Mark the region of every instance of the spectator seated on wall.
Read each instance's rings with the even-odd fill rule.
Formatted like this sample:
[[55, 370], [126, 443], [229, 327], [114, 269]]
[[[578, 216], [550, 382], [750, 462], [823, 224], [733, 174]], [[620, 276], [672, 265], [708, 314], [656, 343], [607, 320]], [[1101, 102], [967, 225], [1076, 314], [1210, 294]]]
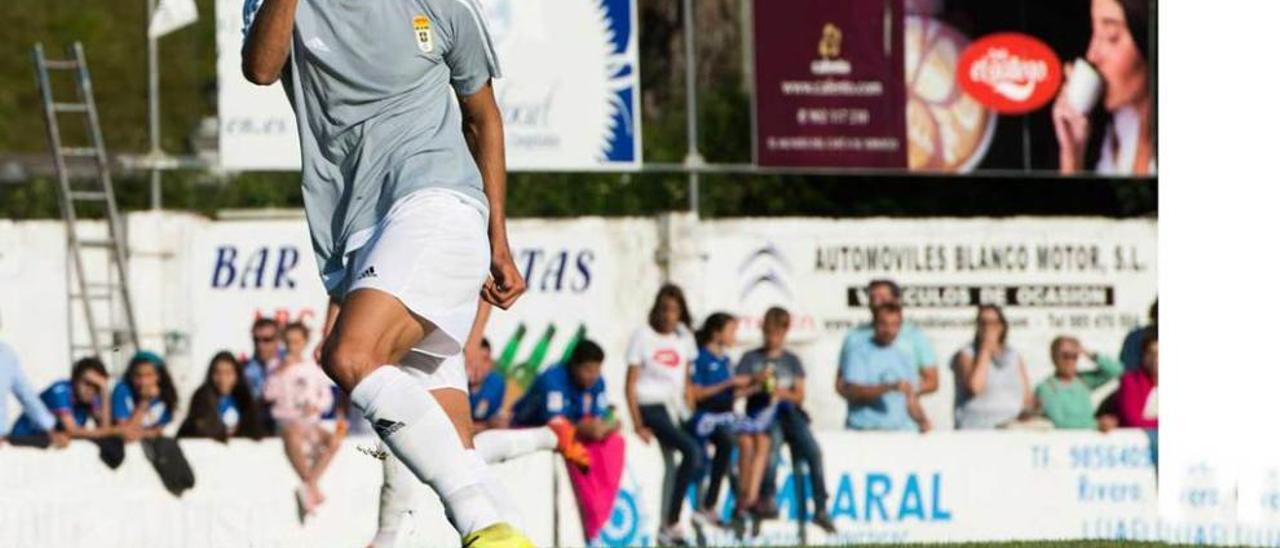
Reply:
[[[602, 373], [604, 353], [600, 346], [584, 338], [576, 345], [566, 364], [556, 365], [541, 373], [513, 408], [512, 423], [517, 427], [534, 427], [534, 436], [543, 428], [550, 427], [561, 441], [558, 449], [569, 461], [580, 465], [570, 467], [568, 472], [578, 506], [584, 536], [590, 546], [598, 543], [600, 534], [611, 513], [619, 491], [624, 464], [625, 446], [622, 437], [615, 433], [621, 428], [612, 406], [608, 405]], [[479, 433], [475, 438], [476, 449], [483, 454], [495, 452], [489, 446], [503, 446], [500, 436], [522, 433], [521, 430], [491, 430]], [[569, 444], [563, 433], [575, 431], [585, 450], [582, 458], [570, 458]], [[572, 424], [572, 430], [564, 429], [565, 424]]]
[[340, 420], [336, 432], [330, 432], [321, 425], [322, 415], [334, 405], [333, 384], [306, 350], [310, 332], [304, 324], [294, 322], [284, 328], [286, 356], [271, 373], [264, 387], [264, 401], [269, 402], [272, 415], [279, 428], [287, 458], [302, 482], [295, 492], [301, 522], [312, 513], [326, 498], [319, 488], [319, 482], [339, 447], [346, 433], [345, 422]]
[[[793, 466], [798, 467], [803, 464], [808, 476], [812, 499], [816, 510], [812, 516], [812, 521], [829, 534], [835, 534], [835, 528], [827, 510], [828, 497], [822, 451], [811, 431], [809, 417], [803, 407], [806, 383], [804, 367], [799, 357], [784, 348], [791, 323], [790, 313], [779, 307], [772, 307], [766, 313], [762, 329], [764, 347], [744, 354], [740, 362], [740, 373], [763, 371], [777, 407], [771, 434], [773, 450], [761, 482], [760, 499], [775, 509], [776, 472], [780, 458], [780, 441], [785, 440], [790, 449]], [[801, 499], [802, 508], [807, 508], [807, 500]], [[803, 477], [797, 469], [798, 479]]]

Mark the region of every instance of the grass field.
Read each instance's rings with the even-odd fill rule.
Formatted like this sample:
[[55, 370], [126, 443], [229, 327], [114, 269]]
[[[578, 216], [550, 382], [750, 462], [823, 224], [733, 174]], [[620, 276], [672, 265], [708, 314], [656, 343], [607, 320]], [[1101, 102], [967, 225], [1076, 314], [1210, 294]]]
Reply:
[[887, 544], [877, 544], [857, 545], [863, 547], [924, 547], [963, 548], [1033, 548], [1066, 547], [1108, 548], [1154, 546], [1174, 546], [1170, 544], [1151, 542], [1118, 541], [1076, 540], [1049, 540], [1045, 541], [990, 542], [956, 543], [919, 543], [891, 545]]

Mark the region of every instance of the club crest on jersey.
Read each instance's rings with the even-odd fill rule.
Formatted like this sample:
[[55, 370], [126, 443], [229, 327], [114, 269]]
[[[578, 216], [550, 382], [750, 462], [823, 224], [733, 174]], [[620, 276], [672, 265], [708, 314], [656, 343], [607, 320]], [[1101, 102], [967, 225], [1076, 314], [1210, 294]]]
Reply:
[[431, 23], [428, 17], [424, 15], [419, 15], [414, 17], [412, 21], [416, 40], [418, 48], [424, 53], [431, 53], [434, 49], [434, 42], [431, 31]]

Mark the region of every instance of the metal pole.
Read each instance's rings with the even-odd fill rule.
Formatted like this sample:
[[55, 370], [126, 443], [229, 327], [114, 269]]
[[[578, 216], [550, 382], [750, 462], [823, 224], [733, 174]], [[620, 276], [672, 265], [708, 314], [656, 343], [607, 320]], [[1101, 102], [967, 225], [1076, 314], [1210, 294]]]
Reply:
[[[160, 156], [159, 84], [158, 53], [158, 46], [157, 39], [151, 36], [149, 31], [152, 18], [156, 9], [158, 0], [145, 0], [147, 5], [147, 15], [145, 25], [147, 32], [148, 102], [148, 112], [150, 147], [150, 156], [155, 158]], [[157, 167], [152, 167], [150, 171], [150, 179], [151, 209], [156, 210], [161, 209], [161, 170]]]
[[[698, 144], [696, 73], [695, 32], [693, 0], [683, 0], [683, 19], [685, 50], [686, 80], [686, 110], [688, 151], [684, 161], [686, 167], [699, 167], [705, 162], [699, 153]], [[691, 170], [688, 175], [690, 212], [697, 218], [699, 210], [699, 173]]]

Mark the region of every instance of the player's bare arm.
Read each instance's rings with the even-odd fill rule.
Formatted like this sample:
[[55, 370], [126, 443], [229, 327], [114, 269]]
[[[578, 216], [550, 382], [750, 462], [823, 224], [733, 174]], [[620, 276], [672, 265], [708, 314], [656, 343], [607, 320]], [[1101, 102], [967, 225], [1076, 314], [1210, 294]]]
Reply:
[[269, 85], [278, 80], [289, 54], [295, 14], [298, 0], [264, 0], [255, 17], [247, 38], [242, 54], [242, 71], [247, 80], [258, 85]]
[[505, 214], [506, 179], [503, 123], [490, 82], [473, 94], [459, 98], [463, 117], [463, 133], [483, 179], [484, 191], [489, 203], [489, 237], [491, 248], [491, 279], [486, 282], [480, 294], [484, 300], [505, 310], [513, 304], [525, 290], [525, 282], [514, 262], [507, 237]]

